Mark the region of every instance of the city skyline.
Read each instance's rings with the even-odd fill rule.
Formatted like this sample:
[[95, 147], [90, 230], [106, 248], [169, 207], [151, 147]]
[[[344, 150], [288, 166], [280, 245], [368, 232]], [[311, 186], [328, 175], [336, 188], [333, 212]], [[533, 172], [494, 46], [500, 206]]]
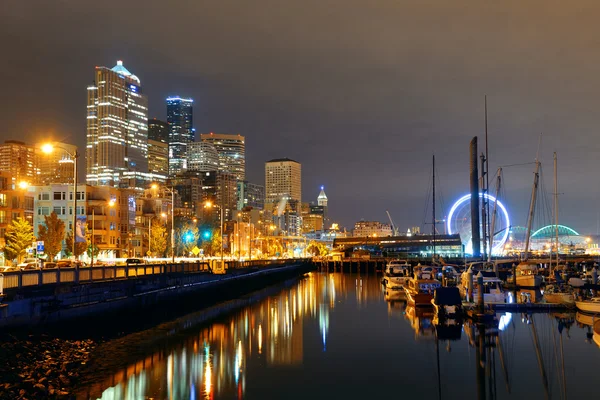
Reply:
[[[534, 162], [539, 132], [544, 132], [540, 157], [549, 172], [553, 150], [558, 151], [561, 222], [584, 232], [596, 233], [598, 222], [596, 202], [600, 190], [594, 182], [595, 119], [591, 107], [597, 78], [591, 66], [595, 64], [594, 21], [600, 14], [600, 5], [581, 0], [578, 8], [534, 0], [529, 7], [507, 4], [473, 4], [461, 0], [450, 7], [439, 1], [423, 4], [378, 2], [370, 7], [349, 0], [338, 8], [340, 23], [332, 28], [329, 14], [315, 3], [270, 5], [265, 13], [255, 11], [261, 6], [216, 4], [184, 6], [184, 20], [202, 22], [194, 40], [183, 35], [185, 23], [169, 32], [167, 40], [145, 26], [161, 19], [165, 7], [157, 3], [143, 21], [131, 21], [90, 5], [51, 6], [41, 2], [31, 7], [18, 4], [2, 12], [2, 32], [13, 61], [4, 66], [8, 79], [0, 115], [6, 123], [0, 140], [19, 138], [33, 144], [51, 138], [85, 147], [81, 88], [90, 83], [90, 68], [122, 59], [140, 77], [149, 100], [149, 116], [164, 119], [164, 99], [175, 92], [196, 99], [196, 131], [239, 133], [247, 137], [247, 180], [260, 183], [263, 162], [275, 157], [290, 157], [303, 163], [303, 191], [307, 194], [324, 184], [331, 201], [332, 217], [348, 227], [361, 218], [385, 222], [388, 209], [400, 226], [422, 225], [430, 172], [428, 159], [433, 152], [438, 156], [439, 194], [444, 196], [446, 208], [468, 190], [468, 141], [476, 134], [483, 141], [483, 96], [488, 95], [490, 172], [499, 166]], [[524, 225], [533, 169], [528, 165], [506, 168], [506, 203], [518, 225]], [[134, 43], [93, 34], [107, 23], [120, 27], [119, 35], [135, 38]], [[229, 30], [218, 29], [228, 16], [242, 14], [253, 24], [228, 24]], [[234, 59], [224, 50], [235, 45], [240, 51]], [[550, 174], [546, 173], [546, 187], [551, 187]], [[363, 183], [365, 190], [357, 190], [357, 183]], [[299, 28], [312, 25], [310, 32]], [[69, 69], [62, 66], [68, 57]]]

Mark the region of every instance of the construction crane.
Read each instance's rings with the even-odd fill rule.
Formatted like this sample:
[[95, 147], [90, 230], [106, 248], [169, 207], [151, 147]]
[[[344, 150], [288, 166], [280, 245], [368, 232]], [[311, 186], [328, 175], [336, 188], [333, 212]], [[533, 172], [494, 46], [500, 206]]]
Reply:
[[386, 210], [387, 216], [388, 214], [389, 221], [390, 221], [393, 233], [393, 236], [399, 236], [398, 227], [394, 223], [390, 214], [389, 211]]

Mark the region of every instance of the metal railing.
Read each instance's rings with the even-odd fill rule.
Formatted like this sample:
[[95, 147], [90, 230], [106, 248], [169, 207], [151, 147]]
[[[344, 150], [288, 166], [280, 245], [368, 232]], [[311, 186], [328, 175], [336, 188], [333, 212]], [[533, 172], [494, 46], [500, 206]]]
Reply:
[[[189, 262], [170, 264], [147, 264], [127, 265], [57, 268], [3, 272], [0, 276], [0, 294], [4, 291], [51, 284], [72, 283], [83, 283], [114, 280], [134, 279], [146, 276], [155, 276], [167, 274], [181, 274], [212, 273], [212, 266], [216, 266], [221, 260], [212, 260], [212, 263], [207, 261]], [[299, 261], [311, 261], [308, 259], [283, 259], [277, 260], [225, 261], [225, 270], [234, 270], [239, 269], [282, 266]]]

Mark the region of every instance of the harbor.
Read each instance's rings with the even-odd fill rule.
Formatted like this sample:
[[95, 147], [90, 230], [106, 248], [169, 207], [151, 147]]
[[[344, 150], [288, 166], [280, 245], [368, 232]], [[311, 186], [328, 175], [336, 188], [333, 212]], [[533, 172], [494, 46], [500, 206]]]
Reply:
[[564, 310], [537, 312], [497, 311], [495, 325], [478, 324], [469, 320], [441, 323], [435, 319], [432, 308], [414, 307], [387, 294], [378, 273], [342, 273], [312, 272], [299, 279], [289, 280], [266, 289], [210, 309], [189, 314], [137, 333], [130, 333], [95, 343], [77, 384], [67, 389], [76, 399], [160, 398], [241, 398], [282, 397], [293, 399], [364, 398], [403, 396], [451, 399], [519, 399], [582, 398], [589, 392], [589, 384], [600, 353], [593, 326], [597, 319], [576, 311]]

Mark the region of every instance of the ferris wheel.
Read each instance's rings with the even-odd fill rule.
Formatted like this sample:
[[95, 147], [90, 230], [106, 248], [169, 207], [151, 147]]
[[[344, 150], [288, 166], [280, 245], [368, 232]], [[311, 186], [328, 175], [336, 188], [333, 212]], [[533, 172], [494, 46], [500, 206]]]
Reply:
[[[447, 220], [447, 230], [449, 234], [459, 234], [462, 242], [465, 248], [465, 254], [473, 254], [472, 243], [471, 216], [471, 195], [467, 194], [456, 201], [451, 208]], [[492, 254], [500, 254], [509, 236], [510, 221], [508, 213], [504, 205], [493, 196], [485, 193], [485, 198], [488, 200], [490, 213], [492, 213], [495, 203], [497, 211], [493, 237]], [[484, 199], [484, 193], [479, 193], [480, 200]], [[483, 249], [483, 242], [480, 247]]]

